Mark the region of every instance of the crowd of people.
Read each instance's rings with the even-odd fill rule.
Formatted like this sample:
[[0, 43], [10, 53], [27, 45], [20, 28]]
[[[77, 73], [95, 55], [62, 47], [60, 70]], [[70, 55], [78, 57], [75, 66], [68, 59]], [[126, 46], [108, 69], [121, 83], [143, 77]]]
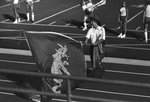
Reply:
[[[90, 49], [92, 53], [90, 54], [91, 56], [91, 62], [93, 71], [94, 74], [93, 75], [100, 78], [104, 75], [105, 70], [102, 66], [101, 61], [104, 57], [105, 55], [105, 34], [105, 28], [101, 25], [100, 20], [98, 16], [94, 14], [94, 10], [98, 7], [97, 4], [93, 4], [92, 0], [86, 0], [88, 1], [81, 0], [81, 5], [83, 12], [84, 10], [85, 15], [83, 21], [83, 29], [81, 30], [88, 30], [87, 33], [85, 43], [86, 45], [90, 45]], [[124, 38], [126, 37], [127, 29], [127, 21], [129, 13], [127, 6], [126, 7], [126, 2], [122, 2], [121, 7], [119, 10], [118, 22], [120, 23], [120, 28], [119, 26], [120, 34], [117, 36], [120, 38]], [[146, 4], [144, 5], [135, 5], [134, 7], [140, 8], [144, 8], [144, 15], [143, 19], [144, 29], [144, 38], [145, 36], [144, 42], [148, 43], [148, 26], [150, 23], [150, 0], [146, 0]], [[99, 6], [103, 5], [107, 2], [105, 0], [101, 0], [99, 3]], [[88, 28], [87, 25], [89, 24], [92, 25]], [[99, 72], [98, 75], [95, 75], [98, 71]]]
[[[101, 64], [101, 60], [104, 58], [105, 54], [105, 33], [105, 29], [101, 24], [99, 17], [95, 14], [94, 15], [94, 10], [98, 7], [106, 4], [106, 0], [101, 0], [97, 3], [95, 4], [91, 1], [93, 0], [81, 0], [81, 7], [85, 14], [83, 21], [83, 31], [88, 30], [86, 37], [85, 43], [86, 45], [90, 45], [92, 52], [91, 56], [92, 54], [91, 60], [92, 58], [92, 66], [94, 70], [98, 68], [99, 70], [100, 68], [101, 74], [98, 76], [101, 77], [104, 75], [104, 70]], [[122, 2], [121, 7], [119, 10], [118, 22], [120, 22], [120, 28], [119, 26], [120, 32], [121, 33], [117, 36], [120, 38], [124, 38], [126, 37], [127, 29], [127, 25], [128, 13], [129, 15], [128, 9], [126, 5], [126, 2]], [[144, 8], [144, 17], [143, 21], [144, 27], [144, 32], [145, 42], [148, 43], [148, 26], [150, 22], [150, 0], [147, 0], [147, 1], [145, 5], [132, 5], [132, 7], [143, 8]], [[33, 0], [25, 0], [26, 4], [26, 13], [27, 21], [34, 21], [34, 14], [33, 9], [34, 5], [33, 4]], [[19, 12], [20, 6], [20, 1], [18, 0], [13, 0], [13, 9], [15, 17], [15, 21], [12, 23], [16, 23], [20, 22]], [[88, 26], [89, 24], [92, 26], [88, 29], [87, 24]], [[89, 40], [91, 40], [90, 42], [89, 44]]]
[[[146, 3], [141, 5], [131, 5], [131, 7], [142, 8], [144, 9], [143, 21], [144, 29], [144, 38], [145, 36], [144, 42], [147, 43], [148, 43], [148, 27], [150, 23], [150, 0], [146, 0]], [[122, 2], [122, 6], [119, 13], [120, 15], [118, 20], [120, 23], [120, 35], [118, 35], [118, 37], [123, 38], [127, 37], [126, 36], [126, 33], [127, 29], [126, 31], [127, 22], [128, 14], [128, 10], [126, 6], [126, 2]]]
[[[90, 47], [90, 55], [91, 63], [92, 67], [93, 77], [100, 78], [104, 76], [105, 70], [103, 67], [101, 62], [102, 60], [105, 56], [105, 48], [106, 32], [104, 26], [102, 26], [99, 18], [95, 13], [94, 15], [94, 10], [98, 7], [106, 4], [106, 0], [99, 0], [101, 1], [95, 4], [91, 1], [93, 0], [86, 0], [88, 1], [81, 0], [81, 7], [85, 14], [83, 21], [83, 31], [88, 30], [86, 35], [85, 38], [86, 38], [84, 44]], [[127, 29], [127, 25], [128, 13], [129, 15], [128, 9], [126, 5], [126, 2], [122, 2], [121, 7], [119, 10], [118, 22], [120, 22], [120, 34], [117, 36], [120, 38], [124, 38], [126, 37]], [[144, 20], [143, 18], [144, 30], [145, 42], [148, 43], [148, 26], [150, 22], [150, 1], [148, 0], [146, 1], [148, 2], [144, 5], [135, 5], [132, 7], [143, 8], [144, 8]], [[27, 19], [25, 20], [29, 21], [34, 22], [34, 14], [33, 9], [34, 5], [33, 4], [33, 0], [24, 0], [26, 3], [26, 15]], [[15, 18], [15, 21], [12, 23], [19, 23], [20, 21], [19, 11], [20, 7], [20, 0], [13, 0], [12, 5], [13, 3], [13, 10]], [[40, 102], [41, 98], [40, 95], [33, 95], [35, 96], [30, 99], [35, 102]], [[86, 26], [90, 25], [90, 27], [89, 28]]]
[[[84, 23], [83, 24], [84, 26], [82, 30], [84, 31], [87, 30], [88, 27], [87, 26], [91, 21], [90, 22], [90, 18], [93, 18], [97, 20], [98, 21], [100, 21], [98, 16], [95, 13], [94, 15], [94, 10], [98, 8], [96, 7], [102, 6], [100, 5], [105, 5], [106, 1], [107, 0], [101, 0], [97, 3], [95, 4], [91, 1], [93, 0], [81, 0], [81, 5], [83, 12], [84, 10], [85, 15], [83, 21]], [[128, 13], [129, 15], [128, 9], [126, 5], [126, 2], [122, 2], [122, 6], [119, 11], [118, 22], [120, 22], [120, 28], [119, 26], [120, 32], [121, 33], [117, 36], [120, 38], [124, 38], [126, 37], [127, 29], [127, 25]], [[143, 22], [144, 26], [144, 34], [145, 40], [144, 40], [147, 44], [148, 42], [148, 26], [150, 22], [150, 0], [146, 0], [146, 4], [140, 5], [132, 5], [132, 7], [140, 8], [144, 8]], [[24, 0], [26, 3], [26, 17], [27, 19], [25, 20], [29, 21], [34, 22], [34, 18], [35, 18], [33, 7], [34, 8], [33, 0]], [[15, 19], [13, 23], [19, 23], [20, 21], [19, 11], [20, 7], [20, 0], [12, 0], [13, 10], [15, 18]], [[39, 1], [41, 0], [37, 0]]]

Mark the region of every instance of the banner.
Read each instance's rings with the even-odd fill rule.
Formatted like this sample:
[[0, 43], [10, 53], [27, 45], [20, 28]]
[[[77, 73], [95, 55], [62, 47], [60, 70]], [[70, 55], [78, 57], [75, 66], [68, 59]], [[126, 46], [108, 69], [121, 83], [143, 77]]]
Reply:
[[[59, 33], [53, 32], [39, 32], [28, 31], [24, 32], [26, 36], [28, 44], [32, 53], [34, 59], [36, 63], [38, 71], [44, 73], [56, 74], [63, 75], [73, 76], [84, 77], [86, 76], [85, 66], [85, 62], [83, 50], [81, 43], [69, 37]], [[66, 79], [50, 78], [42, 78], [44, 91], [48, 92], [61, 93], [66, 93], [67, 89]], [[71, 85], [72, 89], [74, 89], [81, 83], [80, 81], [72, 80], [71, 81]]]

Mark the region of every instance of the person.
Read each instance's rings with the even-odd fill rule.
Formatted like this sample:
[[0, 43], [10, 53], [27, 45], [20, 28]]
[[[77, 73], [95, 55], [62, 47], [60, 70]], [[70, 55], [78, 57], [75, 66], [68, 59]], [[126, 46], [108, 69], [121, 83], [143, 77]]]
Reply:
[[12, 23], [16, 23], [20, 22], [19, 12], [20, 6], [20, 1], [18, 0], [13, 0], [12, 4], [13, 8], [13, 10], [15, 17], [15, 21]]
[[120, 9], [119, 13], [119, 17], [118, 21], [120, 22], [120, 34], [117, 36], [120, 38], [125, 38], [126, 36], [126, 30], [127, 22], [128, 14], [128, 10], [126, 6], [126, 2], [122, 2], [122, 7]]
[[144, 17], [144, 32], [145, 38], [145, 42], [148, 43], [148, 27], [150, 23], [150, 0], [149, 1], [147, 0], [147, 2], [145, 6]]
[[95, 16], [95, 18], [99, 19], [95, 14], [94, 16], [94, 12], [93, 12], [96, 8], [96, 7], [92, 2], [92, 0], [88, 0], [86, 3], [84, 0], [82, 0], [81, 6], [82, 4], [82, 9], [85, 13], [85, 15], [83, 21], [84, 23], [83, 24], [84, 26], [82, 30], [85, 31], [83, 30], [87, 30], [87, 26], [88, 18], [90, 17], [94, 17]]
[[148, 43], [148, 27], [150, 23], [150, 0], [146, 0], [146, 4], [136, 5], [132, 5], [132, 7], [143, 8], [144, 8], [143, 21], [144, 27], [144, 31], [145, 43]]
[[[33, 23], [34, 21], [34, 13], [33, 9], [34, 5], [33, 4], [33, 0], [25, 0], [26, 2], [26, 11], [27, 21], [30, 21], [30, 19]], [[30, 18], [31, 16], [31, 20]]]
[[[98, 20], [92, 19], [92, 23], [91, 21], [92, 26], [88, 31], [86, 37], [85, 43], [86, 45], [90, 45], [91, 55], [90, 53], [91, 57], [91, 59], [94, 75], [95, 77], [99, 77], [100, 78], [104, 75], [104, 71], [105, 71], [103, 67], [102, 66], [101, 61], [104, 57], [105, 47], [105, 31], [104, 27], [100, 26], [100, 22], [96, 21]], [[90, 39], [90, 44], [89, 42]]]

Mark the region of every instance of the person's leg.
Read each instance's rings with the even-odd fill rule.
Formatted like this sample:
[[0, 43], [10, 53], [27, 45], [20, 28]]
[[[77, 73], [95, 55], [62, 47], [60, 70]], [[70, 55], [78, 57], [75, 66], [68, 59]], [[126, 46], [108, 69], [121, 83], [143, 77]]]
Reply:
[[15, 21], [12, 23], [17, 23], [17, 17], [15, 5], [13, 5], [13, 10], [15, 18]]
[[122, 34], [121, 38], [125, 38], [126, 36], [126, 22], [124, 21], [122, 25], [122, 32], [123, 36]]
[[16, 10], [17, 12], [17, 18], [18, 22], [20, 22], [19, 11], [19, 4]]
[[82, 30], [85, 31], [83, 30], [87, 30], [87, 22], [88, 16], [86, 15], [85, 14], [83, 22], [85, 23], [83, 23], [84, 27]]
[[87, 76], [89, 77], [93, 77], [94, 72], [93, 67], [93, 46], [91, 44], [89, 49], [90, 51], [89, 50], [90, 54], [91, 64], [91, 67], [87, 67]]
[[15, 21], [12, 23], [18, 23], [19, 15], [18, 13], [19, 9], [17, 6], [19, 5], [15, 4], [13, 6], [13, 10], [15, 17]]
[[34, 10], [33, 12], [34, 8], [33, 2], [30, 2], [30, 7], [31, 17], [31, 21], [34, 22]]
[[148, 40], [148, 24], [145, 24], [144, 31], [145, 41], [147, 44]]
[[123, 22], [122, 21], [122, 17], [120, 17], [120, 35], [119, 33], [118, 37], [121, 37], [123, 32], [122, 31]]
[[101, 44], [98, 44], [98, 50], [99, 52], [98, 53], [100, 62], [104, 57], [104, 50], [106, 50], [102, 47], [104, 47], [103, 43], [99, 43]]
[[125, 20], [124, 27], [124, 33], [126, 36], [127, 30], [127, 22]]
[[94, 72], [96, 67], [95, 62], [95, 50], [94, 46], [90, 45], [90, 56], [92, 68], [88, 68], [87, 76], [91, 77], [95, 77], [95, 72]]
[[96, 49], [97, 48], [93, 47], [92, 60], [92, 66], [94, 70], [96, 67]]
[[[99, 47], [95, 47], [95, 64], [94, 73], [94, 77], [99, 78], [100, 78], [104, 75], [104, 71], [105, 71], [103, 67], [102, 66], [101, 59], [101, 55], [99, 51], [103, 49], [99, 49]], [[103, 52], [104, 51], [100, 52], [103, 53]]]
[[30, 3], [26, 2], [26, 13], [27, 21], [31, 20], [30, 19], [30, 15], [29, 12], [30, 12], [29, 8], [29, 4]]
[[144, 24], [144, 32], [145, 42], [148, 43], [148, 19], [149, 18], [145, 17]]
[[105, 53], [105, 44], [104, 46], [105, 42], [102, 42], [102, 43], [98, 45], [102, 46], [98, 48], [99, 51], [97, 53], [98, 58], [98, 62], [97, 65], [100, 72], [99, 73], [99, 78], [103, 77], [105, 72], [104, 66], [103, 68], [101, 61], [102, 61], [102, 60], [105, 56], [104, 51]]

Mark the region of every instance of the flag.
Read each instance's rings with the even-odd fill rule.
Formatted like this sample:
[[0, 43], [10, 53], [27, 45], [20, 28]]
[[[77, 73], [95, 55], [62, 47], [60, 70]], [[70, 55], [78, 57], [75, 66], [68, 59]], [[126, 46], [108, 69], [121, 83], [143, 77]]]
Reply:
[[[44, 73], [55, 74], [73, 76], [84, 77], [86, 76], [85, 65], [85, 61], [84, 57], [83, 48], [80, 42], [73, 39], [72, 38], [62, 34], [54, 32], [39, 32], [27, 31], [25, 32], [24, 32], [27, 39], [28, 44], [33, 56], [34, 60], [36, 63], [38, 71]], [[62, 93], [66, 93], [67, 89], [66, 79], [52, 78], [42, 78], [43, 84], [43, 90], [47, 92]], [[71, 88], [74, 89], [81, 83], [80, 81], [72, 80], [71, 81]]]

